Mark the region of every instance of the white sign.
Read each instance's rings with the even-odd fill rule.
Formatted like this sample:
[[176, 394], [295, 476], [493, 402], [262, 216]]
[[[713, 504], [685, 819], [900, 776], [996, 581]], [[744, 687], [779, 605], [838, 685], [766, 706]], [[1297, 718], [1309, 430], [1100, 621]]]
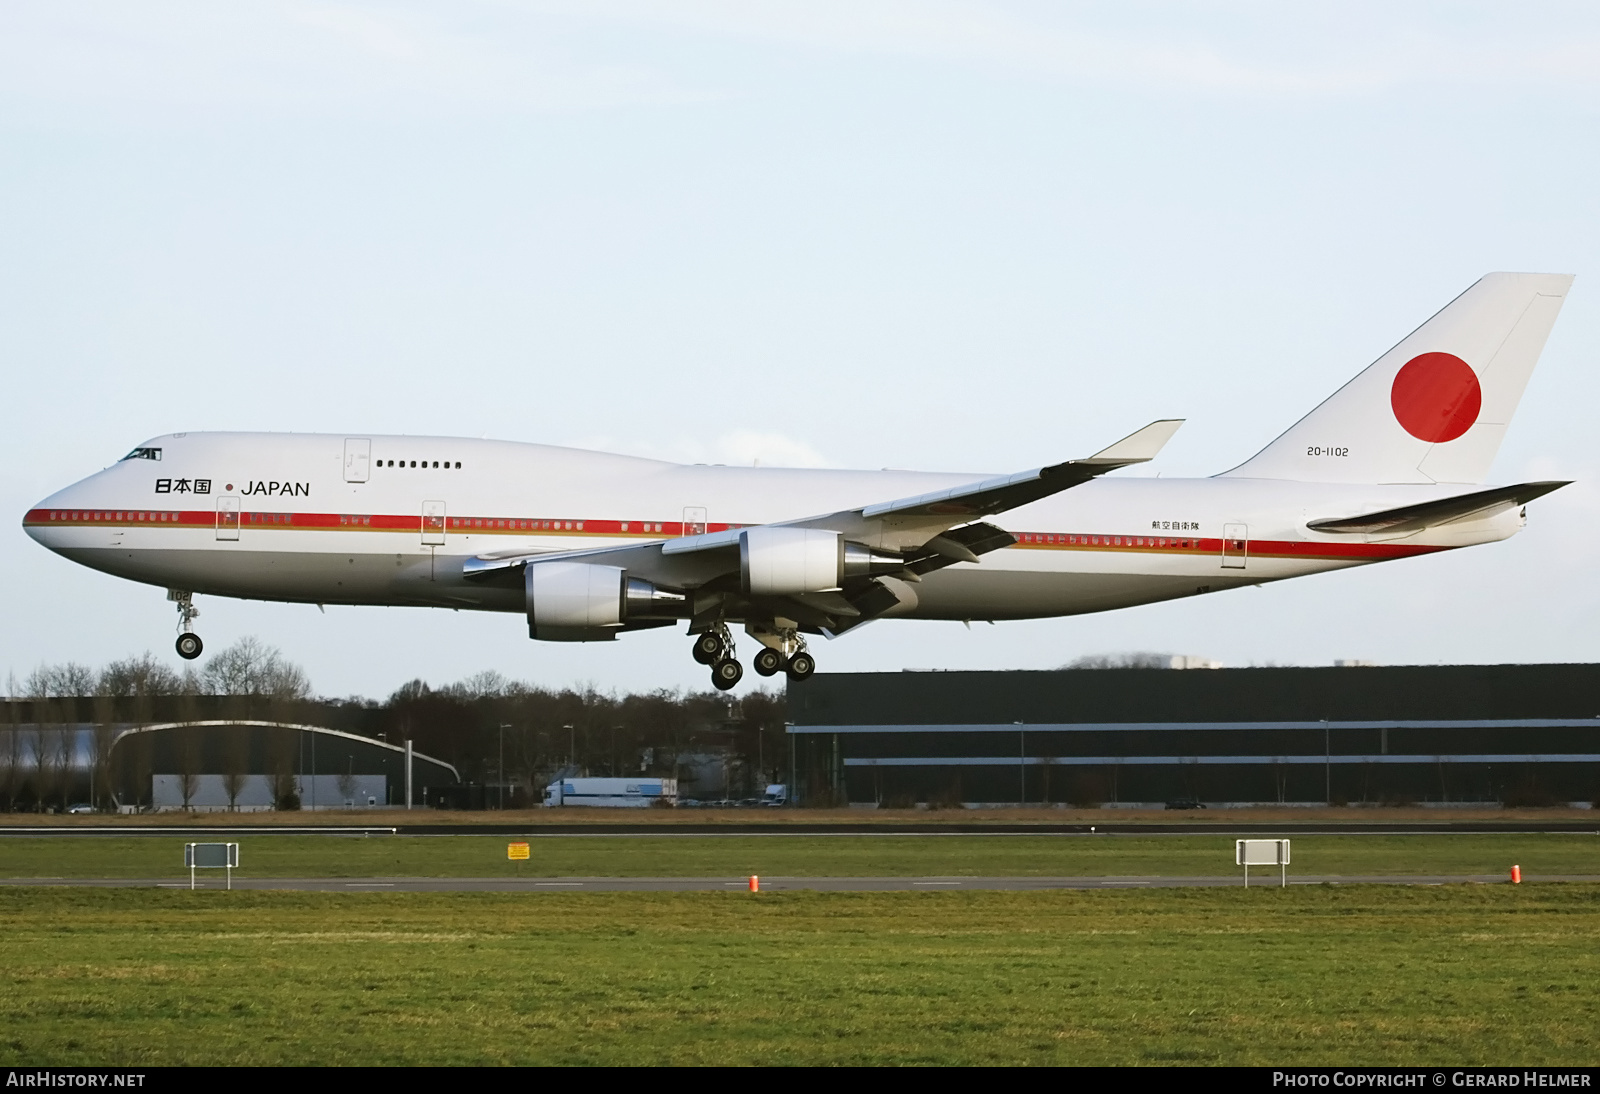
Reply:
[[1236, 865], [1244, 867], [1244, 885], [1248, 888], [1249, 866], [1278, 865], [1281, 871], [1281, 886], [1286, 887], [1286, 867], [1290, 861], [1290, 840], [1248, 839], [1238, 839], [1236, 843]]
[[200, 868], [224, 868], [227, 872], [227, 886], [231, 891], [231, 870], [239, 866], [239, 844], [231, 843], [186, 843], [184, 850], [185, 866], [189, 868], [191, 873], [191, 889], [195, 888], [195, 869]]

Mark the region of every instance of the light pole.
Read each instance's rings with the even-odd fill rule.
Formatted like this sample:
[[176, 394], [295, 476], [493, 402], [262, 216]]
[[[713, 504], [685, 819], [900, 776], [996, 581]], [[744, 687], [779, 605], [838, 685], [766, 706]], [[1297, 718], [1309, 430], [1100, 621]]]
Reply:
[[1014, 723], [1018, 726], [1019, 736], [1019, 805], [1025, 806], [1026, 798], [1026, 771], [1025, 748], [1025, 724], [1019, 721]]
[[797, 769], [797, 751], [796, 738], [792, 731], [794, 723], [785, 721], [783, 725], [789, 748], [789, 762], [785, 792], [786, 804], [792, 805], [796, 803], [798, 782]]
[[562, 728], [568, 730], [570, 735], [569, 740], [569, 766], [575, 766], [575, 726], [572, 724], [565, 724]]
[[505, 787], [504, 772], [504, 730], [512, 727], [508, 724], [499, 724], [498, 764], [499, 788], [499, 807], [503, 812], [504, 806], [504, 791]]
[[1322, 719], [1324, 729], [1325, 747], [1325, 805], [1331, 808], [1331, 749], [1328, 720]]

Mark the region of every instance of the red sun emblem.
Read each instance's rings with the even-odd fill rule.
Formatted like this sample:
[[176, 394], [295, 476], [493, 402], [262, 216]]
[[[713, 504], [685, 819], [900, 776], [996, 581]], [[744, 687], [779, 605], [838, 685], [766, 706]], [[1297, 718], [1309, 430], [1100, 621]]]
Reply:
[[1398, 371], [1391, 388], [1391, 404], [1396, 419], [1408, 433], [1421, 440], [1434, 443], [1448, 442], [1465, 434], [1477, 420], [1483, 402], [1480, 383], [1472, 368], [1461, 358], [1446, 352], [1429, 352], [1414, 357]]

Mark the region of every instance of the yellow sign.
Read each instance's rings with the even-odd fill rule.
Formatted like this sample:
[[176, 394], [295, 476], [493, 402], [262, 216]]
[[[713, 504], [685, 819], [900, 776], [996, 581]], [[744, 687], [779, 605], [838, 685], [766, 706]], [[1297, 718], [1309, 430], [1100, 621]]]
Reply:
[[526, 842], [514, 842], [508, 844], [508, 849], [507, 854], [508, 860], [528, 860], [530, 857], [530, 845]]

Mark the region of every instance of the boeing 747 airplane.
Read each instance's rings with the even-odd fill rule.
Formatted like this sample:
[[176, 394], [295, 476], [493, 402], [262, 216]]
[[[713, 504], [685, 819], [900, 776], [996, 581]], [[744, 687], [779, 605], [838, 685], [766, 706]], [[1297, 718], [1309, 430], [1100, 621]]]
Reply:
[[585, 642], [686, 622], [693, 653], [723, 690], [743, 677], [730, 625], [740, 624], [758, 646], [751, 663], [758, 673], [803, 680], [816, 669], [805, 636], [835, 636], [877, 619], [1004, 620], [1097, 612], [1501, 540], [1523, 527], [1527, 502], [1567, 484], [1547, 481], [1485, 488], [1484, 480], [1573, 279], [1564, 275], [1497, 273], [1484, 277], [1245, 463], [1209, 479], [1117, 478], [1107, 473], [1153, 459], [1181, 422], [1159, 420], [1092, 455], [1006, 476], [694, 466], [526, 443], [415, 436], [179, 432], [145, 440], [117, 463], [39, 502], [23, 519], [27, 533], [50, 550], [87, 567], [166, 589], [179, 614], [178, 654], [199, 657], [195, 594], [319, 604], [408, 605], [523, 613], [532, 639]]

